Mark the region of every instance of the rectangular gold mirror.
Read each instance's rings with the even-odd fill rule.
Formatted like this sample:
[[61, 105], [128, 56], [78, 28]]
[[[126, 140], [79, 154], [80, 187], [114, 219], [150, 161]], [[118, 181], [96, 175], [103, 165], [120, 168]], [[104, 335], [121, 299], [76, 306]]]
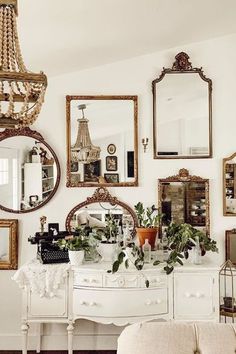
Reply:
[[137, 96], [66, 96], [67, 126], [67, 187], [126, 186], [138, 186], [138, 149]]
[[210, 233], [209, 200], [209, 180], [196, 176], [189, 175], [188, 169], [181, 169], [178, 175], [171, 176], [164, 179], [158, 179], [158, 206], [160, 211], [163, 215], [162, 222], [162, 226], [167, 226], [172, 222], [180, 224], [187, 223], [200, 230], [204, 231], [208, 236]]
[[236, 216], [236, 153], [234, 153], [234, 154], [227, 158], [223, 158], [223, 215], [226, 216]]
[[236, 229], [231, 229], [233, 230], [226, 230], [225, 233], [225, 254], [226, 260], [230, 260], [235, 266], [236, 264]]
[[18, 242], [17, 238], [18, 230], [17, 231], [18, 225], [18, 220], [14, 219], [0, 219], [0, 269], [4, 270], [17, 269], [18, 261]]

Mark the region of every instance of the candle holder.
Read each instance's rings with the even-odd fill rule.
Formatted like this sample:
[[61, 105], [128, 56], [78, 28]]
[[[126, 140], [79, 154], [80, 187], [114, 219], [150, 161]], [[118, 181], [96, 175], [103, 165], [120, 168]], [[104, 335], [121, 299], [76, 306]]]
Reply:
[[142, 142], [144, 150], [144, 154], [146, 152], [149, 140], [148, 138], [142, 138]]

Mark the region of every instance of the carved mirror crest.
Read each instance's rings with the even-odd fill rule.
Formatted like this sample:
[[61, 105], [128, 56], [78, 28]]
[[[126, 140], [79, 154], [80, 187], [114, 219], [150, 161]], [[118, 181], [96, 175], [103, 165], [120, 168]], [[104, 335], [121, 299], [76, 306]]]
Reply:
[[137, 227], [138, 223], [136, 215], [133, 209], [128, 205], [117, 198], [112, 196], [107, 189], [103, 187], [99, 187], [94, 193], [91, 197], [89, 197], [84, 201], [75, 206], [69, 213], [66, 219], [66, 230], [70, 232], [80, 225], [85, 224], [91, 227], [96, 226], [98, 227], [103, 225], [108, 214], [112, 214], [114, 218], [118, 220], [122, 230], [126, 227], [128, 227], [132, 236], [136, 235], [135, 234], [135, 228]]
[[0, 219], [0, 269], [4, 270], [17, 269], [18, 263], [18, 220], [14, 219]]
[[158, 180], [158, 207], [162, 214], [164, 214], [162, 221], [162, 226], [167, 226], [170, 222], [183, 223], [188, 223], [195, 227], [200, 229], [209, 235], [210, 233], [209, 199], [209, 180], [198, 176], [190, 175], [188, 169], [180, 169], [179, 174]]
[[66, 96], [66, 103], [67, 125], [67, 187], [132, 186], [138, 186], [138, 123], [137, 96]]
[[229, 157], [223, 159], [223, 215], [226, 216], [236, 216], [236, 152]]
[[0, 133], [0, 209], [10, 212], [17, 213], [25, 213], [33, 211], [45, 205], [54, 195], [58, 187], [60, 179], [60, 167], [58, 159], [55, 153], [48, 143], [44, 139], [41, 134], [28, 128], [21, 129], [6, 129]]
[[212, 81], [204, 75], [202, 68], [194, 68], [189, 60], [189, 56], [186, 53], [182, 52], [176, 55], [172, 68], [163, 68], [159, 77], [152, 82], [153, 100], [153, 127], [154, 159], [179, 158], [207, 158], [212, 157]]

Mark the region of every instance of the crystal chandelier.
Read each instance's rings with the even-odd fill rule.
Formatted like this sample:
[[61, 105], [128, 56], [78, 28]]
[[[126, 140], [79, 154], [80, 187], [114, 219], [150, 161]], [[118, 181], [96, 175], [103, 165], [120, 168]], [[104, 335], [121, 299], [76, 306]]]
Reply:
[[82, 118], [78, 119], [79, 124], [77, 138], [75, 143], [71, 148], [71, 161], [74, 162], [79, 162], [85, 164], [97, 161], [100, 157], [100, 153], [101, 151], [100, 147], [94, 146], [92, 143], [89, 132], [88, 125], [89, 120], [85, 118], [84, 113], [84, 109], [86, 109], [86, 104], [82, 104], [78, 106], [78, 109], [82, 111]]
[[47, 77], [41, 72], [38, 74], [29, 72], [25, 66], [21, 53], [17, 31], [16, 18], [17, 14], [17, 0], [0, 0], [0, 128], [16, 128], [28, 126], [35, 121], [40, 112], [44, 97], [47, 85]]

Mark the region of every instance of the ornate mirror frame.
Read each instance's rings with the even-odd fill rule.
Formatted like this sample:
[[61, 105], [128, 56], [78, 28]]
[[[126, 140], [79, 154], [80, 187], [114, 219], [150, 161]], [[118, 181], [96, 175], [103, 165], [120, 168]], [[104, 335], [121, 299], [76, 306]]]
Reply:
[[60, 182], [61, 172], [59, 161], [56, 154], [49, 144], [45, 141], [43, 137], [39, 132], [31, 130], [28, 126], [24, 128], [20, 129], [5, 129], [4, 131], [0, 132], [0, 142], [11, 137], [24, 136], [32, 138], [40, 142], [45, 145], [52, 155], [54, 159], [56, 165], [57, 171], [57, 177], [56, 182], [54, 188], [50, 194], [47, 198], [47, 199], [37, 206], [30, 209], [24, 210], [15, 210], [5, 207], [4, 206], [0, 204], [0, 210], [5, 210], [3, 211], [19, 214], [28, 213], [36, 210], [42, 207], [49, 202], [49, 200], [53, 197], [57, 190]]
[[[128, 95], [124, 96], [116, 95], [98, 95], [94, 96], [78, 95], [66, 95], [66, 110], [67, 132], [67, 181], [66, 186], [69, 187], [129, 187], [138, 186], [138, 96], [134, 95]], [[73, 100], [129, 100], [133, 101], [134, 113], [134, 119], [133, 123], [134, 131], [134, 181], [130, 182], [116, 182], [112, 183], [96, 182], [75, 182], [71, 180], [71, 132], [71, 101]]]
[[201, 182], [205, 183], [205, 197], [206, 217], [206, 223], [205, 228], [207, 236], [208, 235], [210, 235], [210, 211], [209, 190], [209, 179], [206, 179], [199, 176], [191, 175], [190, 175], [188, 170], [184, 168], [183, 168], [179, 170], [179, 174], [167, 177], [167, 178], [162, 179], [158, 179], [158, 208], [161, 212], [162, 199], [161, 192], [161, 187], [162, 183], [173, 182]]
[[[226, 180], [226, 166], [227, 162], [233, 160], [235, 157], [236, 159], [236, 152], [230, 156], [223, 159], [223, 215], [226, 216], [236, 216], [236, 211], [235, 213], [227, 212], [226, 201], [226, 187], [227, 189]], [[232, 178], [234, 182], [236, 188], [236, 167], [235, 169], [235, 176]], [[235, 196], [236, 194], [236, 190], [235, 191]]]
[[18, 220], [16, 219], [0, 219], [0, 228], [5, 228], [9, 229], [9, 261], [1, 261], [0, 259], [0, 270], [6, 270], [17, 269], [18, 265]]
[[[153, 105], [153, 148], [154, 154], [153, 159], [182, 159], [211, 158], [213, 153], [212, 152], [212, 80], [206, 77], [203, 72], [202, 67], [198, 68], [192, 67], [192, 63], [189, 60], [189, 56], [184, 52], [180, 52], [175, 56], [175, 60], [171, 68], [167, 68], [163, 67], [163, 69], [159, 77], [152, 81]], [[209, 154], [207, 155], [188, 156], [188, 155], [184, 156], [172, 155], [158, 155], [158, 149], [156, 132], [158, 127], [157, 126], [158, 118], [156, 112], [157, 101], [156, 103], [157, 83], [163, 80], [166, 74], [192, 74], [194, 73], [199, 75], [202, 80], [208, 83], [208, 91], [209, 113]]]
[[103, 187], [98, 187], [95, 191], [93, 195], [77, 205], [71, 210], [67, 216], [66, 220], [65, 225], [67, 231], [71, 232], [70, 223], [75, 212], [82, 208], [94, 203], [108, 202], [112, 205], [116, 205], [116, 204], [122, 207], [128, 211], [131, 215], [133, 219], [134, 223], [134, 227], [132, 232], [131, 233], [134, 238], [135, 234], [135, 229], [138, 225], [138, 222], [137, 217], [133, 209], [125, 203], [121, 201], [115, 197], [111, 196], [111, 195], [107, 189]]

